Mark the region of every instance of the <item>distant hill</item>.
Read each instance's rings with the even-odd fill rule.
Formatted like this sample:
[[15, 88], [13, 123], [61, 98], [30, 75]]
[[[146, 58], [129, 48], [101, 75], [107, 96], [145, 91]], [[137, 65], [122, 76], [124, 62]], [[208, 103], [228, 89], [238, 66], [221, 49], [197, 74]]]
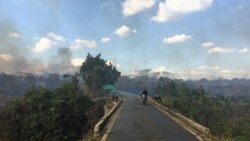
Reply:
[[1, 73], [0, 76], [0, 96], [14, 96], [14, 97], [18, 96], [22, 96], [33, 86], [41, 86], [51, 89], [59, 87], [64, 81], [62, 77], [58, 74], [50, 74], [46, 76], [41, 76], [35, 75], [28, 73], [19, 73], [16, 75]]
[[[198, 88], [203, 87], [208, 93], [212, 95], [220, 93], [221, 94], [228, 96], [237, 96], [235, 97], [242, 96], [250, 96], [250, 79], [243, 79], [235, 78], [231, 80], [227, 79], [219, 79], [209, 80], [205, 78], [203, 78], [199, 80], [192, 80], [172, 79], [177, 83], [185, 83], [190, 87]], [[153, 93], [153, 89], [157, 84], [162, 76], [160, 76], [149, 74], [151, 75], [145, 75], [125, 76], [121, 76], [116, 83], [117, 89], [125, 91], [131, 91], [129, 92], [140, 93], [144, 87], [149, 90]]]
[[228, 96], [250, 96], [250, 80], [248, 79], [243, 79], [235, 78], [231, 80], [226, 79], [222, 79], [208, 80], [205, 78], [198, 80], [189, 80], [185, 81], [189, 86], [196, 87], [196, 88], [199, 87], [203, 86], [208, 93], [213, 94], [217, 94], [219, 93]]

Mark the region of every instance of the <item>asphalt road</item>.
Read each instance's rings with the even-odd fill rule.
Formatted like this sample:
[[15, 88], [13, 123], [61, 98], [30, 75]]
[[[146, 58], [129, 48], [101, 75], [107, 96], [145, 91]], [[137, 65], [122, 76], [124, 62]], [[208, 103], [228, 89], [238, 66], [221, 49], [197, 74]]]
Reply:
[[171, 119], [159, 111], [151, 105], [147, 103], [146, 105], [142, 105], [140, 97], [127, 93], [122, 95], [124, 95], [125, 99], [122, 106], [117, 118], [107, 138], [108, 141], [198, 141], [195, 137]]

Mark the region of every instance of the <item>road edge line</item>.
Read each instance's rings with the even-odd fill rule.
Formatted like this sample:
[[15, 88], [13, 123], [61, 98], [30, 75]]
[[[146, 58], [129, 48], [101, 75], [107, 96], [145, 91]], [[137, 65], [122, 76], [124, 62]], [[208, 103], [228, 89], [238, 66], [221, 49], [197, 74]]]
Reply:
[[121, 103], [118, 107], [116, 111], [117, 112], [113, 112], [115, 113], [111, 116], [114, 116], [114, 119], [112, 121], [108, 121], [107, 124], [108, 122], [111, 124], [107, 127], [107, 131], [104, 133], [103, 134], [103, 135], [100, 141], [107, 141], [108, 135], [110, 134], [113, 127], [115, 123], [120, 112], [122, 108], [123, 104]]
[[100, 121], [96, 123], [94, 129], [94, 137], [96, 137], [101, 136], [101, 132], [103, 129], [103, 128], [107, 123], [110, 118], [115, 112], [121, 104], [123, 101], [124, 100], [119, 100], [116, 104], [108, 113], [108, 114], [105, 115], [99, 120]]
[[182, 127], [193, 135], [200, 141], [210, 141], [210, 139], [204, 139], [204, 135], [201, 135], [201, 133], [197, 133], [199, 132], [192, 127], [180, 119], [175, 115], [172, 113], [168, 111], [170, 109], [166, 110], [165, 107], [156, 102], [150, 98], [149, 99], [149, 103], [150, 103], [157, 109], [167, 116], [169, 117], [178, 124], [182, 126]]

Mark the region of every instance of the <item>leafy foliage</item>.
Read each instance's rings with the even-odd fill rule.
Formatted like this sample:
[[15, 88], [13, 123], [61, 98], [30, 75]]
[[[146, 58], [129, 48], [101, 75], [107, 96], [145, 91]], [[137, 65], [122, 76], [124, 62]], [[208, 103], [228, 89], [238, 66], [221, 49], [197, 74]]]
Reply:
[[63, 84], [63, 80], [62, 80], [60, 75], [58, 74], [50, 74], [47, 76], [38, 76], [31, 74], [28, 73], [26, 74], [15, 75], [2, 73], [0, 75], [0, 96], [9, 96], [11, 97], [16, 96], [20, 96], [18, 97], [25, 95], [32, 86], [42, 86], [46, 88], [53, 89], [58, 87], [62, 85]]
[[[222, 94], [218, 94], [213, 96], [208, 94], [202, 87], [194, 89], [195, 88], [189, 88], [186, 84], [179, 80], [172, 80], [168, 78], [160, 78], [155, 91], [163, 97], [161, 103], [179, 112], [188, 117], [209, 128], [214, 135], [229, 138], [233, 138], [236, 140], [248, 141], [246, 139], [250, 137], [249, 129], [250, 125], [249, 120], [250, 113], [249, 108], [249, 101], [245, 100], [248, 98], [244, 98], [245, 101], [226, 96]], [[235, 114], [240, 110], [243, 110], [242, 113]]]
[[[64, 75], [63, 74], [64, 82], [59, 74], [51, 74], [47, 77], [49, 78], [34, 76], [30, 74], [19, 77], [2, 73], [0, 76], [0, 82], [4, 87], [4, 89], [0, 89], [0, 95], [13, 87], [15, 90], [14, 92], [22, 91], [24, 94], [31, 86], [32, 88], [26, 95], [19, 99], [14, 101], [9, 101], [0, 111], [0, 140], [11, 141], [23, 140], [28, 141], [72, 141], [79, 140], [84, 135], [92, 129], [94, 125], [104, 113], [104, 106], [107, 101], [102, 99], [93, 101], [80, 90], [79, 82], [76, 76]], [[106, 61], [100, 58], [101, 54], [94, 57], [88, 54], [86, 61], [82, 66], [80, 72], [87, 86], [93, 90], [101, 90], [104, 84], [113, 84], [121, 74], [110, 64], [106, 64]], [[46, 87], [47, 88], [41, 87], [41, 85]], [[62, 85], [61, 88], [57, 86]], [[12, 83], [17, 85], [13, 86]]]
[[91, 56], [93, 55], [88, 54], [86, 59], [84, 63], [82, 65], [80, 69], [80, 74], [83, 79], [90, 90], [94, 91], [95, 90], [101, 90], [104, 85], [107, 84], [114, 84], [114, 83], [118, 78], [120, 76], [120, 72], [111, 64], [106, 64], [106, 61], [103, 59], [101, 59], [101, 54], [100, 54], [95, 57]]
[[44, 140], [51, 141], [57, 141], [61, 140], [74, 141], [80, 138], [82, 134], [87, 132], [91, 126], [91, 121], [92, 123], [96, 116], [96, 109], [95, 104], [90, 98], [85, 96], [79, 91], [78, 85], [78, 81], [74, 76], [71, 81], [72, 82], [67, 83], [61, 87], [53, 90], [48, 90], [44, 88], [40, 87], [34, 88], [30, 91], [21, 99], [14, 101], [8, 102], [4, 109], [0, 114], [0, 139], [6, 141], [14, 141], [18, 140], [33, 141], [40, 141]]

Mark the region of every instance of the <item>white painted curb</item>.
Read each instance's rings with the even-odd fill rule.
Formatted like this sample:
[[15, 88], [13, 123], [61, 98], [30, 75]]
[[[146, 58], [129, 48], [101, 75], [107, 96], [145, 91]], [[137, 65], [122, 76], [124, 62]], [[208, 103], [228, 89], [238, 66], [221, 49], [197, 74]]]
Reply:
[[[195, 122], [192, 120], [180, 114], [173, 111], [168, 108], [161, 105], [150, 98], [149, 97], [149, 102], [156, 106], [158, 108], [168, 113], [168, 116], [171, 116], [172, 119], [176, 121], [180, 121], [185, 124], [186, 125], [184, 125], [179, 122], [176, 122], [182, 125], [183, 126], [189, 126], [184, 128], [188, 130], [191, 132], [191, 133], [195, 135], [198, 139], [202, 141], [207, 140], [209, 140], [209, 138], [207, 138], [209, 135], [209, 128], [203, 126], [196, 122]], [[205, 138], [207, 139], [204, 139]]]
[[122, 100], [119, 100], [111, 110], [105, 115], [101, 118], [99, 122], [95, 125], [94, 130], [94, 137], [100, 136], [102, 130], [105, 125], [109, 119], [119, 106], [122, 102]]

